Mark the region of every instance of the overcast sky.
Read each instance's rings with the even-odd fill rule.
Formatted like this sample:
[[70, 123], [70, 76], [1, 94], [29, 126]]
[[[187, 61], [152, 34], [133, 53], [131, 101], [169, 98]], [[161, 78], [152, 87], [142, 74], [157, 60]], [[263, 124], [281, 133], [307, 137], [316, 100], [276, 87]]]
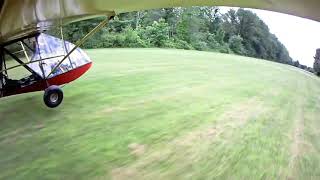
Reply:
[[[278, 38], [287, 48], [289, 52], [291, 57], [295, 60], [299, 60], [300, 63], [312, 67], [313, 65], [315, 53], [317, 48], [320, 48], [320, 23], [314, 21], [293, 16], [284, 14], [267, 11], [250, 9], [255, 13], [269, 26], [271, 33], [275, 34]], [[231, 8], [222, 7], [221, 10], [223, 13], [229, 10]]]

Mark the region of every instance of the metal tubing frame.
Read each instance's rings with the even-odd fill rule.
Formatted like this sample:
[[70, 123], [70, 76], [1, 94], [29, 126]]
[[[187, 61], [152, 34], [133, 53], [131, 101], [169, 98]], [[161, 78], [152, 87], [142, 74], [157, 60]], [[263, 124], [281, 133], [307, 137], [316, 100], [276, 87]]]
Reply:
[[[5, 75], [8, 75], [6, 62], [5, 59], [5, 55], [3, 51], [2, 51], [3, 65], [4, 72], [3, 70], [4, 73], [5, 71]], [[1, 73], [2, 73], [2, 72], [1, 71]]]
[[[35, 47], [35, 53], [38, 49], [40, 61], [39, 62], [39, 66], [42, 73], [43, 78], [46, 79], [45, 77], [45, 73], [43, 67], [43, 60], [41, 56], [41, 53], [37, 37], [35, 39], [36, 44]], [[48, 84], [47, 80], [46, 83]]]
[[23, 41], [25, 40], [21, 40], [21, 41], [30, 51], [34, 52], [35, 50], [31, 48], [28, 44]]
[[4, 47], [12, 44], [23, 40], [26, 39], [32, 38], [37, 36], [41, 33], [37, 32], [34, 32], [26, 36], [24, 36], [20, 38], [18, 38], [14, 40], [6, 42], [2, 44], [0, 44], [0, 47]]
[[[62, 42], [64, 48], [64, 55], [67, 55], [65, 53], [68, 53], [68, 51], [65, 40], [64, 39], [63, 29], [61, 25], [60, 27], [60, 31]], [[70, 56], [69, 55], [68, 59], [72, 69], [74, 69]]]
[[87, 34], [81, 39], [77, 42], [74, 48], [69, 52], [68, 53], [52, 70], [48, 75], [46, 78], [47, 79], [51, 76], [63, 62], [78, 48], [85, 43], [85, 41], [101, 29], [109, 23], [109, 21], [115, 16], [110, 16], [112, 17], [108, 17], [104, 20], [98, 25]]
[[1, 75], [2, 75], [2, 71], [4, 67], [3, 61], [4, 63], [4, 56], [3, 58], [4, 55], [2, 50], [0, 48], [0, 69], [1, 73], [0, 73], [0, 77], [3, 77]]
[[[41, 59], [34, 61], [25, 63], [5, 48], [5, 46], [9, 45], [16, 42], [22, 42], [29, 50], [33, 50], [32, 48], [28, 46], [29, 45], [23, 41], [26, 39], [31, 38], [36, 36], [40, 34], [41, 33], [35, 33], [19, 39], [0, 45], [0, 54], [2, 59], [1, 59], [0, 63], [2, 63], [2, 70], [0, 67], [0, 75], [8, 71], [9, 70], [17, 68], [22, 66], [26, 68], [27, 70], [33, 74], [34, 74], [42, 79], [48, 79], [51, 74], [67, 59], [68, 59], [73, 52], [79, 47], [85, 43], [85, 41], [93, 35], [100, 30], [110, 22], [110, 20], [114, 18], [115, 12], [114, 15], [108, 17], [104, 20], [81, 39], [77, 42], [75, 47], [69, 52], [65, 55], [57, 56]], [[64, 57], [55, 67], [49, 74], [48, 76], [44, 78], [39, 75], [27, 66], [29, 64], [43, 61], [48, 60], [53, 58], [57, 58], [58, 57]], [[19, 65], [14, 66], [7, 68], [5, 65], [4, 53], [6, 53], [9, 55], [19, 63]]]
[[[4, 67], [4, 55], [2, 50], [0, 48], [0, 70], [2, 71]], [[2, 90], [4, 86], [3, 77], [4, 76], [2, 72], [0, 72], [0, 86], [1, 84], [0, 93], [0, 97], [2, 97]]]
[[42, 79], [42, 77], [40, 76], [35, 72], [28, 66], [16, 56], [10, 52], [10, 51], [5, 48], [2, 48], [2, 49], [5, 53], [9, 55], [22, 66], [25, 68], [31, 73], [37, 77]]
[[28, 62], [30, 62], [30, 59], [25, 48], [23, 43], [22, 42], [21, 40], [20, 43], [20, 44], [22, 48], [24, 54]]
[[64, 57], [64, 55], [59, 55], [61, 56], [55, 56], [47, 58], [36, 60], [34, 61], [21, 64], [7, 68], [3, 69], [4, 70], [0, 70], [0, 73], [13, 69], [26, 65], [38, 62], [43, 61], [49, 60], [55, 58]]

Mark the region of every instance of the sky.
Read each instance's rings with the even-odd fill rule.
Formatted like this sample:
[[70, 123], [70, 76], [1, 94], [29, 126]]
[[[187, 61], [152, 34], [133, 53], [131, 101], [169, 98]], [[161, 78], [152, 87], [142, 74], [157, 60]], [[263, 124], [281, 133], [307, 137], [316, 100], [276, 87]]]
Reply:
[[[271, 33], [275, 34], [281, 42], [285, 45], [288, 50], [290, 55], [295, 61], [299, 60], [300, 64], [308, 65], [306, 66], [313, 67], [315, 53], [317, 48], [320, 48], [320, 23], [318, 22], [302, 18], [285, 14], [261, 10], [247, 9], [252, 11], [258, 15], [268, 26]], [[226, 12], [231, 8], [227, 7], [221, 7], [221, 12]]]

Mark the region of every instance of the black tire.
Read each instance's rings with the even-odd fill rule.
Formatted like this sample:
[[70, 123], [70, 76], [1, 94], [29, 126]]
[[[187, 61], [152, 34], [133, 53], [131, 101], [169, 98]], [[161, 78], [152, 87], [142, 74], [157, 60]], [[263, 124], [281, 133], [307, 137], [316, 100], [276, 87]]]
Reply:
[[51, 108], [55, 108], [59, 106], [63, 100], [63, 91], [58, 87], [60, 86], [51, 86], [45, 90], [44, 97], [44, 103], [45, 103], [47, 107]]

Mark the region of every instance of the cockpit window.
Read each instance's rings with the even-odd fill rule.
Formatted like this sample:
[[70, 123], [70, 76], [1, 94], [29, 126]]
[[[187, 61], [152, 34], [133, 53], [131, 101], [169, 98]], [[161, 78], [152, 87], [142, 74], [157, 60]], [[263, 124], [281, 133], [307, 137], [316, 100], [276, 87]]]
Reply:
[[[43, 77], [47, 77], [63, 59], [67, 53], [71, 51], [75, 46], [75, 45], [71, 43], [46, 34], [40, 34], [37, 38], [37, 40], [34, 46], [35, 52], [31, 59], [31, 62], [35, 62], [27, 65], [32, 69], [39, 75]], [[73, 69], [84, 65], [91, 61], [84, 51], [78, 48], [65, 60], [61, 64], [49, 77], [53, 77], [64, 73]]]

